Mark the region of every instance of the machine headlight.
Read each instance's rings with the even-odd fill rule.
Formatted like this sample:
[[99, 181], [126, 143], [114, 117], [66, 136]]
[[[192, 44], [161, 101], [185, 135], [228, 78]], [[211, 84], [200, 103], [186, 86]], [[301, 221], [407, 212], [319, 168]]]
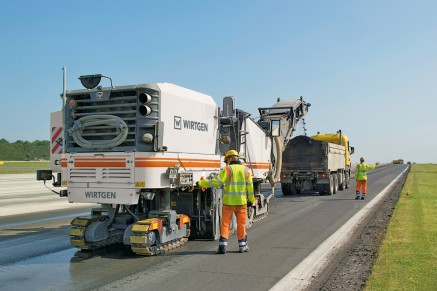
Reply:
[[149, 94], [145, 93], [140, 93], [139, 96], [139, 101], [142, 103], [146, 104], [151, 102], [152, 98]]
[[145, 105], [140, 105], [139, 108], [140, 115], [141, 114], [145, 116], [150, 115], [152, 111], [152, 110], [149, 106]]

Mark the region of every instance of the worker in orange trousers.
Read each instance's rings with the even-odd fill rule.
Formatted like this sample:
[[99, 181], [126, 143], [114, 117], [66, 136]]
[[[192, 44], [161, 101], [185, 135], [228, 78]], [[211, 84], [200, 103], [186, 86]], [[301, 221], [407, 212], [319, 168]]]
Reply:
[[[361, 163], [356, 166], [355, 174], [356, 186], [356, 192], [355, 199], [358, 200], [360, 199], [363, 200], [365, 199], [367, 191], [367, 171], [375, 169], [376, 165], [377, 164], [371, 165], [365, 164], [364, 162], [364, 158], [362, 157], [360, 158], [360, 162]], [[363, 191], [360, 193], [361, 189]]]
[[232, 215], [235, 214], [237, 221], [237, 233], [239, 248], [239, 252], [243, 253], [249, 250], [246, 231], [247, 211], [248, 204], [250, 208], [255, 201], [253, 186], [252, 175], [250, 169], [239, 160], [239, 153], [235, 150], [231, 150], [226, 153], [225, 158], [226, 166], [221, 170], [216, 178], [209, 180], [201, 180], [197, 182], [198, 186], [207, 188], [216, 187], [224, 187], [223, 198], [221, 233], [217, 254], [225, 254], [229, 238]]

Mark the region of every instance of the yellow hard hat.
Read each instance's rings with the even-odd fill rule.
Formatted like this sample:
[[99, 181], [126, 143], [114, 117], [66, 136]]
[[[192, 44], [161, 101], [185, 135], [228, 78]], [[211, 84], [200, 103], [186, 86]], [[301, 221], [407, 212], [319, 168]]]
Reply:
[[229, 150], [227, 153], [226, 151], [225, 158], [227, 158], [231, 156], [235, 156], [239, 157], [239, 155], [237, 151], [235, 150]]

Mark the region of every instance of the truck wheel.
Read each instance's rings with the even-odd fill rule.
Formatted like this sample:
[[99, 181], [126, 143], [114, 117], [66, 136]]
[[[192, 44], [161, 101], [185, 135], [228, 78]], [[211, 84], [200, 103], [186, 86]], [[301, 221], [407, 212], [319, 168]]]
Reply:
[[281, 183], [281, 186], [282, 192], [284, 196], [291, 195], [289, 187], [289, 183]]
[[329, 184], [325, 184], [326, 194], [328, 195], [332, 195], [334, 192], [334, 185], [333, 176], [331, 175], [330, 177]]
[[297, 188], [295, 183], [290, 183], [290, 191], [291, 195], [293, 195], [297, 194]]
[[345, 189], [348, 189], [350, 185], [350, 176], [349, 172], [346, 172], [345, 177]]
[[331, 177], [333, 177], [333, 194], [336, 194], [338, 191], [338, 178], [337, 174], [335, 174]]
[[345, 175], [344, 173], [340, 173], [339, 176], [340, 181], [339, 185], [339, 189], [342, 190], [346, 189], [346, 182]]
[[291, 183], [281, 183], [281, 188], [284, 196], [292, 195], [296, 194], [296, 189], [295, 184]]
[[317, 186], [317, 191], [320, 193], [318, 194], [322, 196], [326, 194], [325, 187], [325, 185], [324, 184], [320, 184], [318, 185]]

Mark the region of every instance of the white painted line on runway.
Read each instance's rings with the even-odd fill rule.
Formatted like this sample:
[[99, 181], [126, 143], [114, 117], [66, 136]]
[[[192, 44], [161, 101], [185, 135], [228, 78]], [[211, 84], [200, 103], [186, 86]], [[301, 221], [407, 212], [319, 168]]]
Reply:
[[0, 207], [0, 218], [13, 215], [26, 214], [40, 212], [45, 211], [65, 209], [82, 208], [89, 206], [90, 208], [98, 204], [86, 203], [70, 203], [64, 200], [58, 200], [60, 201], [47, 202], [42, 205], [34, 204], [21, 204], [4, 206]]
[[28, 221], [22, 220], [18, 222], [5, 224], [0, 224], [0, 229], [15, 227], [26, 225], [30, 225], [39, 223], [43, 222], [47, 222], [60, 219], [64, 219], [69, 218], [73, 219], [75, 217], [86, 216], [90, 214], [89, 212], [80, 212], [82, 213], [77, 213], [66, 215], [51, 216], [46, 218], [27, 220]]
[[47, 188], [42, 181], [37, 181], [35, 178], [35, 174], [0, 174], [0, 218], [13, 215], [33, 213], [44, 211], [66, 209], [72, 209], [90, 207], [90, 208], [99, 205], [95, 203], [70, 203], [67, 198], [60, 197], [54, 193], [50, 191], [51, 189], [57, 191], [67, 188], [61, 187], [51, 187], [49, 186], [51, 182], [47, 182]]
[[348, 240], [360, 223], [369, 213], [374, 206], [376, 204], [388, 194], [392, 187], [400, 178], [408, 168], [408, 166], [404, 171], [395, 178], [392, 182], [370, 201], [359, 211], [332, 235], [322, 243], [307, 257], [276, 284], [269, 291], [289, 290], [303, 290], [308, 287], [314, 277], [316, 277], [326, 266], [330, 260]]

